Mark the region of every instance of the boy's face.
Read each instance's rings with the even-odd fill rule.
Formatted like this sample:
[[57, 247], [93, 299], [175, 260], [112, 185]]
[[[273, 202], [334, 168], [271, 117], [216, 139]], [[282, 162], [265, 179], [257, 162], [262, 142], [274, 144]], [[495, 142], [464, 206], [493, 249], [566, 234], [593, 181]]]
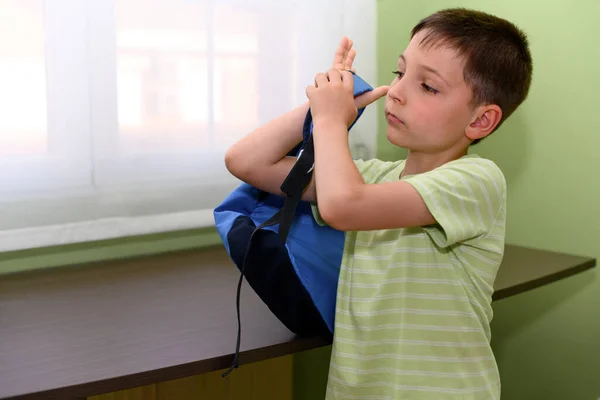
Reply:
[[429, 153], [439, 153], [455, 148], [467, 148], [470, 142], [465, 135], [465, 130], [474, 118], [474, 109], [469, 105], [473, 94], [463, 77], [464, 60], [458, 58], [455, 50], [443, 46], [421, 47], [420, 42], [427, 33], [422, 31], [415, 35], [398, 61], [398, 76], [393, 80], [385, 100], [386, 117], [388, 122], [387, 133], [388, 140], [394, 144], [415, 151]]

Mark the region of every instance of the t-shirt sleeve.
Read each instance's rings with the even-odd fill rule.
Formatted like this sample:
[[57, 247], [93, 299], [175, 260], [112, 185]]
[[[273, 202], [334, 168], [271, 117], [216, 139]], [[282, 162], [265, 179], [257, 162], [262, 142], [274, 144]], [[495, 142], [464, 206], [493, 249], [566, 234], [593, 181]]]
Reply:
[[[354, 160], [354, 163], [362, 177], [365, 183], [373, 183], [377, 179], [381, 169], [380, 167], [383, 162], [377, 159], [373, 159], [365, 160], [360, 159], [358, 160]], [[317, 203], [312, 202], [311, 206], [313, 215], [317, 223], [322, 226], [326, 226], [326, 222], [322, 218], [319, 212]]]
[[407, 177], [404, 180], [413, 186], [421, 196], [432, 215], [436, 219], [437, 224], [424, 227], [439, 247], [448, 247], [460, 242], [465, 242], [478, 239], [491, 231], [501, 210], [505, 207], [506, 199], [506, 185], [504, 177], [500, 169], [492, 161], [481, 158], [467, 158], [451, 162], [429, 172]]

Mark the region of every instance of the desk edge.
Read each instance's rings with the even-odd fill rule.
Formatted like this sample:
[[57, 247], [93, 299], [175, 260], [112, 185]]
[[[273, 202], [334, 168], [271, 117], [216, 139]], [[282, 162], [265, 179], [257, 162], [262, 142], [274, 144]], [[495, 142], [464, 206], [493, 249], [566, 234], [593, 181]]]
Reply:
[[[85, 400], [87, 397], [153, 384], [216, 371], [228, 368], [233, 361], [234, 353], [208, 359], [195, 361], [188, 363], [152, 370], [90, 382], [63, 387], [55, 389], [44, 390], [2, 398], [4, 400], [37, 400], [41, 398], [49, 400], [81, 399]], [[331, 343], [325, 339], [318, 337], [297, 338], [291, 341], [260, 348], [240, 352], [239, 359], [240, 369], [244, 365], [279, 357], [285, 356], [330, 345]], [[232, 375], [237, 372], [233, 371]]]
[[572, 268], [559, 271], [553, 274], [547, 275], [543, 277], [504, 289], [500, 289], [494, 292], [491, 300], [495, 301], [527, 292], [532, 290], [578, 274], [595, 267], [596, 265], [596, 258], [589, 258]]

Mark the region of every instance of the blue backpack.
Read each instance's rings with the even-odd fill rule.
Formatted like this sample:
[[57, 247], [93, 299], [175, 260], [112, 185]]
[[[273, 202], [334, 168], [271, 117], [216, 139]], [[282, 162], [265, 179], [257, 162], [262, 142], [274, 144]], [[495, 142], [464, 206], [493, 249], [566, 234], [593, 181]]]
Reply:
[[[297, 156], [297, 161], [280, 187], [286, 198], [267, 193], [245, 183], [236, 188], [214, 211], [216, 227], [230, 257], [240, 271], [240, 278], [238, 282], [236, 303], [238, 324], [236, 351], [232, 366], [223, 376], [237, 368], [241, 337], [240, 306], [240, 291], [244, 277], [255, 292], [281, 322], [291, 331], [300, 336], [322, 336], [331, 340], [333, 331], [338, 278], [344, 245], [344, 233], [327, 226], [318, 225], [313, 216], [310, 203], [301, 200], [301, 195], [311, 180], [314, 162], [314, 150], [312, 132], [312, 117], [309, 109], [303, 125], [303, 141], [287, 155]], [[355, 97], [373, 89], [363, 80], [353, 73]], [[365, 109], [360, 108], [351, 129]]]

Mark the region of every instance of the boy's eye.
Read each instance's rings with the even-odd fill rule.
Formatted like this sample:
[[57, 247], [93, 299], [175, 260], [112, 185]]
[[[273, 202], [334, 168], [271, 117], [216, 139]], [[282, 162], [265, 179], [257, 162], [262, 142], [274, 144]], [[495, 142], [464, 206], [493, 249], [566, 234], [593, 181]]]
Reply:
[[435, 94], [436, 94], [440, 92], [436, 89], [424, 83], [423, 82], [422, 86], [425, 91], [430, 93]]
[[[425, 92], [433, 94], [438, 94], [439, 92], [440, 91], [424, 83], [422, 83], [421, 86]], [[398, 70], [396, 71], [392, 71], [393, 74], [397, 75], [397, 76], [399, 79], [403, 77], [405, 73]]]

